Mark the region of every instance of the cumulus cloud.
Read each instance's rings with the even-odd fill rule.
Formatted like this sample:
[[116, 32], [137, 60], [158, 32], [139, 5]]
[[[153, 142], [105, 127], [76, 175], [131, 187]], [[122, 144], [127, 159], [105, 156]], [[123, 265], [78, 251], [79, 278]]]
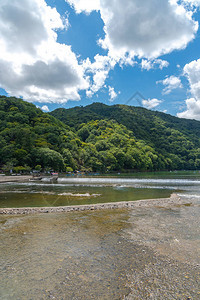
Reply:
[[200, 59], [189, 62], [191, 63], [185, 65], [184, 69], [184, 73], [187, 78], [189, 82], [190, 88], [190, 92], [192, 96], [192, 98], [186, 100], [186, 107], [187, 107], [185, 111], [177, 114], [178, 117], [192, 119], [200, 120]]
[[[193, 40], [198, 29], [198, 22], [194, 21], [191, 10], [175, 0], [143, 0], [145, 1], [137, 0], [97, 0], [93, 1], [87, 0], [65, 0], [72, 5], [77, 13], [85, 12], [89, 13], [93, 10], [99, 11], [104, 24], [105, 37], [99, 40], [99, 45], [108, 51], [108, 56], [96, 56], [93, 64], [88, 59], [86, 64], [88, 73], [93, 74], [93, 80], [90, 87], [87, 91], [87, 96], [90, 97], [102, 87], [103, 87], [111, 69], [118, 63], [122, 66], [127, 65], [134, 66], [136, 56], [141, 60], [141, 65], [142, 69], [148, 70], [156, 68], [162, 69], [170, 64], [166, 61], [158, 58], [160, 56], [171, 52], [176, 49], [184, 49], [190, 41]], [[162, 83], [166, 85], [163, 93], [169, 93], [174, 89], [181, 86], [181, 82], [173, 76]]]
[[188, 80], [190, 85], [190, 89], [191, 93], [195, 98], [200, 100], [200, 59], [192, 61], [188, 64], [185, 65], [184, 69], [184, 73]]
[[40, 108], [45, 112], [49, 112], [49, 109], [47, 105], [45, 105]]
[[143, 100], [142, 102], [143, 106], [147, 108], [148, 109], [152, 109], [158, 106], [163, 102], [162, 100], [154, 99], [149, 99], [147, 100]]
[[99, 10], [100, 8], [100, 0], [87, 0], [89, 1], [81, 0], [64, 0], [67, 2], [72, 6], [73, 6], [77, 13], [80, 13], [84, 11], [84, 12], [89, 13], [93, 11], [94, 10]]
[[117, 96], [117, 93], [115, 91], [113, 87], [109, 86], [108, 85], [110, 99], [110, 103], [111, 101], [112, 103]]
[[45, 102], [54, 102], [63, 103], [69, 100], [80, 100], [79, 90], [88, 88], [89, 84], [87, 78], [85, 78], [83, 67], [78, 63], [76, 55], [72, 51], [70, 46], [58, 43], [56, 30], [66, 29], [67, 25], [67, 20], [63, 20], [55, 8], [48, 7], [44, 0], [3, 0], [0, 4], [0, 87], [5, 89], [10, 95], [21, 96], [25, 99], [30, 101]]
[[160, 83], [164, 85], [166, 87], [163, 90], [163, 94], [169, 94], [174, 90], [178, 88], [182, 88], [183, 86], [181, 82], [180, 78], [172, 75], [167, 77], [163, 80], [155, 82], [158, 83], [156, 84]]
[[141, 65], [143, 69], [149, 70], [157, 67], [161, 69], [168, 66], [168, 62], [157, 58], [161, 55], [168, 53], [176, 49], [183, 49], [194, 38], [198, 28], [198, 22], [194, 21], [191, 10], [181, 4], [185, 1], [167, 0], [123, 0], [65, 0], [79, 13], [83, 12], [88, 14], [95, 10], [99, 11], [104, 24], [105, 37], [99, 40], [99, 44], [108, 51], [106, 56], [96, 54], [92, 62], [88, 59], [80, 63], [69, 45], [58, 43], [57, 36], [57, 30], [67, 30], [68, 20], [62, 18], [55, 8], [48, 6], [44, 0], [1, 0], [0, 6], [0, 87], [5, 89], [10, 95], [21, 96], [26, 100], [47, 103], [54, 102], [63, 103], [69, 100], [80, 100], [79, 91], [86, 90], [86, 94], [90, 97], [104, 86], [110, 72], [116, 64], [133, 66], [136, 62], [135, 57], [141, 58]]
[[101, 0], [101, 14], [105, 24], [106, 37], [102, 42], [102, 46], [114, 53], [119, 51], [123, 52], [127, 52], [143, 57], [153, 58], [158, 57], [163, 54], [169, 53], [175, 49], [181, 49], [186, 47], [187, 43], [193, 39], [198, 28], [198, 24], [192, 20], [191, 15], [185, 10], [183, 6], [177, 4], [176, 1], [161, 0], [148, 0], [144, 1], [138, 0], [133, 1], [129, 0], [122, 1], [118, 0]]
[[182, 118], [191, 119], [195, 119], [199, 121], [200, 121], [200, 100], [196, 100], [195, 98], [190, 98], [185, 101], [186, 103], [187, 109], [183, 112], [177, 114], [178, 117]]
[[92, 82], [90, 83], [90, 87], [87, 91], [86, 93], [89, 98], [101, 88], [103, 87], [111, 69], [113, 69], [116, 64], [116, 61], [112, 58], [108, 56], [104, 56], [97, 54], [94, 58], [94, 62], [92, 63], [88, 58], [83, 62], [83, 66], [85, 73], [91, 76], [92, 76]]
[[[101, 17], [104, 23], [105, 38], [100, 40], [99, 42], [103, 48], [108, 49], [109, 55], [125, 62], [127, 58], [136, 56], [150, 58], [156, 58], [163, 54], [167, 54], [176, 49], [183, 49], [193, 39], [198, 28], [198, 22], [193, 21], [191, 12], [186, 9], [182, 4], [175, 0], [142, 0], [123, 0], [96, 0], [93, 5], [94, 5], [93, 9], [100, 11]], [[86, 9], [92, 1], [88, 0], [68, 0], [74, 7], [77, 13], [84, 11], [86, 11]], [[89, 11], [87, 8], [87, 12], [91, 11], [91, 6]]]
[[164, 67], [168, 67], [169, 66], [169, 62], [165, 61], [167, 60], [158, 59], [152, 60], [142, 59], [141, 65], [142, 69], [144, 69], [148, 71], [151, 69], [157, 68], [157, 67], [162, 70]]

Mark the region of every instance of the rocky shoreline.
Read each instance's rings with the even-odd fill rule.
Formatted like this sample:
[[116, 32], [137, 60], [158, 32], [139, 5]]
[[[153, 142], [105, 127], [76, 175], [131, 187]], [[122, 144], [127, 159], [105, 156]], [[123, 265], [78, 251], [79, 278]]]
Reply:
[[181, 199], [178, 195], [174, 194], [172, 194], [170, 198], [163, 198], [155, 199], [141, 200], [125, 202], [102, 203], [98, 204], [84, 205], [69, 206], [49, 207], [34, 207], [12, 208], [0, 208], [0, 214], [3, 215], [19, 215], [25, 214], [48, 213], [58, 213], [62, 212], [85, 211], [89, 211], [109, 209], [135, 208], [140, 207], [170, 207], [172, 206], [188, 204], [188, 200]]

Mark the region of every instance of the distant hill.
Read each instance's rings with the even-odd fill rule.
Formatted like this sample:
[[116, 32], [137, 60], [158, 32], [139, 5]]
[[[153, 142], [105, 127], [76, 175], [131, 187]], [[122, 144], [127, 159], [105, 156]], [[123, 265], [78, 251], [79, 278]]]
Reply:
[[165, 127], [177, 130], [182, 133], [194, 136], [200, 139], [200, 121], [185, 119], [178, 118], [171, 115], [156, 111], [152, 111], [141, 107], [136, 107], [124, 105], [117, 105], [109, 106], [102, 103], [94, 103], [84, 107], [75, 107], [69, 109], [59, 108], [49, 113], [51, 115], [60, 120], [69, 126], [72, 127], [78, 128], [78, 125], [85, 123], [92, 120], [98, 120], [103, 119], [114, 120], [132, 130], [136, 137], [141, 138], [147, 138], [152, 139], [149, 135], [151, 129], [155, 128], [159, 123], [164, 125]]
[[109, 106], [99, 103], [95, 103], [85, 107], [77, 107], [70, 109], [57, 109], [50, 113], [44, 113], [34, 105], [14, 97], [0, 96], [0, 169], [8, 172], [11, 168], [16, 172], [34, 169], [40, 170], [71, 171], [79, 170], [100, 172], [115, 171], [138, 171], [189, 169], [200, 169], [200, 122], [191, 120], [180, 119], [163, 113], [148, 110], [143, 108], [120, 105]]
[[123, 125], [128, 129], [132, 131], [135, 138], [142, 140], [149, 145], [154, 148], [159, 152], [166, 156], [169, 153], [173, 154], [189, 159], [196, 159], [193, 155], [194, 149], [200, 149], [200, 122], [195, 120], [181, 119], [161, 112], [148, 110], [144, 108], [122, 105], [116, 105], [110, 106], [100, 103], [94, 103], [85, 107], [77, 107], [69, 109], [57, 109], [50, 114], [52, 115], [66, 124], [77, 129], [81, 123], [86, 123], [91, 120], [99, 120], [103, 119], [110, 120], [114, 120]]

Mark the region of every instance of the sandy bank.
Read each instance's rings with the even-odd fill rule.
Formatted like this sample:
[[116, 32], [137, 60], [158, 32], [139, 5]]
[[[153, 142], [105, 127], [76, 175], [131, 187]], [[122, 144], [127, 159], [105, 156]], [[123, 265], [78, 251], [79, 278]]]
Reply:
[[176, 194], [172, 194], [170, 198], [165, 198], [153, 199], [143, 200], [124, 202], [103, 203], [99, 204], [83, 205], [70, 206], [48, 207], [36, 207], [14, 208], [0, 208], [0, 214], [9, 215], [25, 214], [46, 213], [51, 213], [79, 211], [99, 210], [108, 209], [126, 208], [149, 207], [169, 207], [179, 205], [187, 204], [189, 200], [184, 200], [179, 198]]
[[28, 175], [22, 175], [20, 176], [0, 176], [0, 183], [13, 182], [20, 182], [29, 181], [30, 178], [31, 180], [32, 176]]

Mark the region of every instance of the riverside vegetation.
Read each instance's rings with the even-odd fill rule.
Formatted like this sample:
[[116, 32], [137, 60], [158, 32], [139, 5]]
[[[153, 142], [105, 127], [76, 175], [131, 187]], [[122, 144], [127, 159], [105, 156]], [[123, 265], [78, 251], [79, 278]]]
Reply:
[[35, 170], [73, 171], [77, 170], [98, 172], [125, 171], [140, 171], [177, 170], [185, 169], [190, 170], [200, 169], [200, 121], [180, 119], [164, 113], [148, 110], [144, 108], [121, 105], [108, 106], [101, 103], [94, 103], [85, 107], [77, 107], [69, 109], [57, 109], [50, 113], [45, 113], [32, 104], [13, 97], [0, 96], [0, 167], [4, 172], [12, 169], [16, 172]]

